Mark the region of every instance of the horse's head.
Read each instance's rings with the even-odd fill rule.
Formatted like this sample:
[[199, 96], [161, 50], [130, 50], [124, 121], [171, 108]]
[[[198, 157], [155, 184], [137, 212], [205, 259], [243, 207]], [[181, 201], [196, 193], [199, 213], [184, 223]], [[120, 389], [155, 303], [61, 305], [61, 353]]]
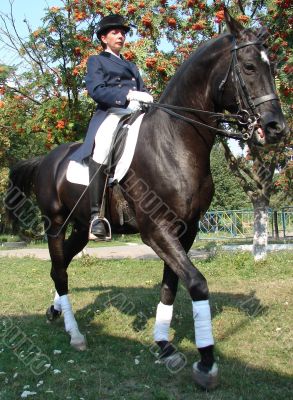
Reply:
[[232, 45], [230, 58], [231, 60], [230, 69], [226, 77], [228, 89], [225, 93], [225, 100], [227, 111], [236, 112], [240, 114], [239, 122], [247, 128], [252, 141], [256, 144], [262, 145], [278, 143], [285, 134], [287, 130], [287, 126], [285, 120], [276, 91], [273, 75], [273, 68], [270, 62], [265, 44], [269, 32], [263, 28], [256, 31], [246, 29], [238, 22], [230, 16], [226, 9], [225, 12], [225, 19], [228, 30], [231, 35]]

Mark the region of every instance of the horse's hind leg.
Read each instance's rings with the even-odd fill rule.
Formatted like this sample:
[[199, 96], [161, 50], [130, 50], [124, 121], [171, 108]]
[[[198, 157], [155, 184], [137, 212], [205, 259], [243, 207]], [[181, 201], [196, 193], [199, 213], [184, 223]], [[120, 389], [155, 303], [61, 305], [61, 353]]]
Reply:
[[169, 331], [173, 313], [173, 305], [176, 296], [178, 285], [178, 277], [165, 262], [162, 283], [161, 285], [160, 302], [157, 307], [156, 314], [156, 318], [154, 330], [154, 339], [160, 348], [161, 351], [160, 356], [160, 360], [177, 369], [178, 370], [184, 363], [184, 358], [180, 357], [175, 348], [169, 341]]
[[[88, 241], [88, 227], [84, 227], [77, 223], [75, 223], [70, 234], [69, 238], [64, 241], [63, 251], [64, 253], [64, 261], [66, 269], [67, 269], [74, 256], [84, 249]], [[58, 318], [61, 314], [61, 310], [60, 297], [57, 291], [56, 291], [54, 300], [54, 304], [47, 310], [47, 317], [50, 322]]]
[[68, 266], [75, 255], [76, 255], [81, 251], [82, 251], [88, 242], [88, 227], [82, 226], [77, 223], [73, 226], [71, 233], [69, 237], [64, 243], [64, 250], [65, 262]]
[[64, 316], [65, 330], [71, 335], [71, 345], [78, 350], [84, 350], [86, 346], [85, 338], [80, 332], [72, 310], [68, 295], [68, 280], [67, 267], [73, 256], [74, 252], [70, 253], [64, 249], [65, 229], [63, 229], [59, 232], [61, 224], [52, 222], [50, 229], [47, 233], [49, 250], [52, 263], [51, 272], [51, 276], [54, 282], [57, 293], [54, 303], [54, 309], [57, 308], [57, 311], [62, 311]]

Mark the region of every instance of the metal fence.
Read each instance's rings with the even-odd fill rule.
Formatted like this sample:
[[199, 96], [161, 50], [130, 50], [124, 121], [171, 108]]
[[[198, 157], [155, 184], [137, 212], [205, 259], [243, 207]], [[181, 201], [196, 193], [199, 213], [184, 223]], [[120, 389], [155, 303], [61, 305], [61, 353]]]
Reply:
[[[216, 238], [222, 239], [229, 238], [252, 238], [254, 233], [253, 224], [254, 226], [254, 214], [253, 210], [226, 210], [222, 211], [208, 211], [200, 222], [199, 229], [199, 238], [211, 239]], [[268, 217], [269, 217], [268, 231], [269, 236], [277, 239], [280, 238], [293, 238], [293, 207], [285, 207], [279, 210], [274, 210], [270, 209]]]

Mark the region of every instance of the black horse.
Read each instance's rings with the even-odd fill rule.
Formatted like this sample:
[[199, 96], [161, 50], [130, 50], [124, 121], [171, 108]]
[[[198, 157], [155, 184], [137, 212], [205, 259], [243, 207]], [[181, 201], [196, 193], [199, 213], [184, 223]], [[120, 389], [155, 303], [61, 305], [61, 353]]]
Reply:
[[[168, 85], [159, 102], [150, 107], [143, 119], [133, 160], [129, 172], [120, 183], [124, 199], [135, 218], [124, 222], [122, 227], [116, 210], [117, 197], [112, 195], [109, 217], [114, 230], [133, 232], [138, 230], [144, 243], [150, 246], [165, 263], [161, 289], [161, 301], [158, 307], [155, 331], [155, 339], [162, 351], [162, 359], [170, 360], [174, 354], [174, 349], [167, 339], [179, 278], [184, 283], [192, 299], [196, 341], [201, 361], [193, 365], [193, 374], [196, 382], [207, 389], [216, 386], [218, 372], [214, 361], [210, 311], [208, 301], [209, 293], [206, 279], [192, 263], [187, 255], [197, 233], [198, 221], [210, 205], [214, 190], [210, 167], [210, 153], [217, 133], [225, 134], [219, 127], [219, 121], [235, 121], [244, 133], [243, 137], [261, 146], [277, 144], [286, 133], [286, 125], [276, 93], [269, 60], [264, 44], [266, 35], [265, 30], [246, 30], [226, 12], [225, 16], [228, 32], [201, 45], [179, 69]], [[83, 187], [66, 181], [66, 169], [71, 155], [79, 144], [64, 144], [55, 149], [46, 156], [22, 162], [11, 171], [11, 188], [16, 187], [28, 194], [30, 186], [34, 187], [39, 207], [46, 218], [46, 229], [50, 254], [52, 262], [51, 276], [55, 284], [57, 295], [48, 315], [50, 319], [64, 312], [65, 327], [71, 336], [71, 344], [79, 349], [85, 349], [85, 341], [78, 329], [68, 298], [68, 280], [67, 269], [73, 257], [83, 249], [88, 241], [89, 217], [89, 200], [87, 191], [82, 197]], [[65, 241], [66, 228], [69, 222], [74, 223], [70, 237]], [[13, 202], [9, 195], [8, 191], [7, 203], [13, 211]]]

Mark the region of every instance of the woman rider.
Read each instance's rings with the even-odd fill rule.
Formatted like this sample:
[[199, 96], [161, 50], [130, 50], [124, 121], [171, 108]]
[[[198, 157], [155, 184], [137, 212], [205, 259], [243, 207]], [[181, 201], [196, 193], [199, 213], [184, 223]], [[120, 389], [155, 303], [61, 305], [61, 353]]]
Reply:
[[124, 59], [120, 53], [125, 43], [125, 37], [130, 28], [122, 16], [115, 14], [103, 17], [98, 26], [97, 36], [101, 42], [103, 50], [100, 54], [90, 56], [87, 63], [87, 72], [85, 80], [88, 93], [97, 104], [97, 109], [91, 120], [84, 143], [73, 155], [71, 159], [80, 162], [85, 159], [89, 159], [89, 187], [91, 214], [89, 239], [104, 240], [107, 234], [104, 220], [100, 216], [101, 206], [106, 177], [107, 160], [111, 145], [114, 131], [121, 117], [126, 114], [130, 114], [139, 108], [139, 101], [152, 102], [153, 98], [147, 91], [139, 72], [135, 64]]

